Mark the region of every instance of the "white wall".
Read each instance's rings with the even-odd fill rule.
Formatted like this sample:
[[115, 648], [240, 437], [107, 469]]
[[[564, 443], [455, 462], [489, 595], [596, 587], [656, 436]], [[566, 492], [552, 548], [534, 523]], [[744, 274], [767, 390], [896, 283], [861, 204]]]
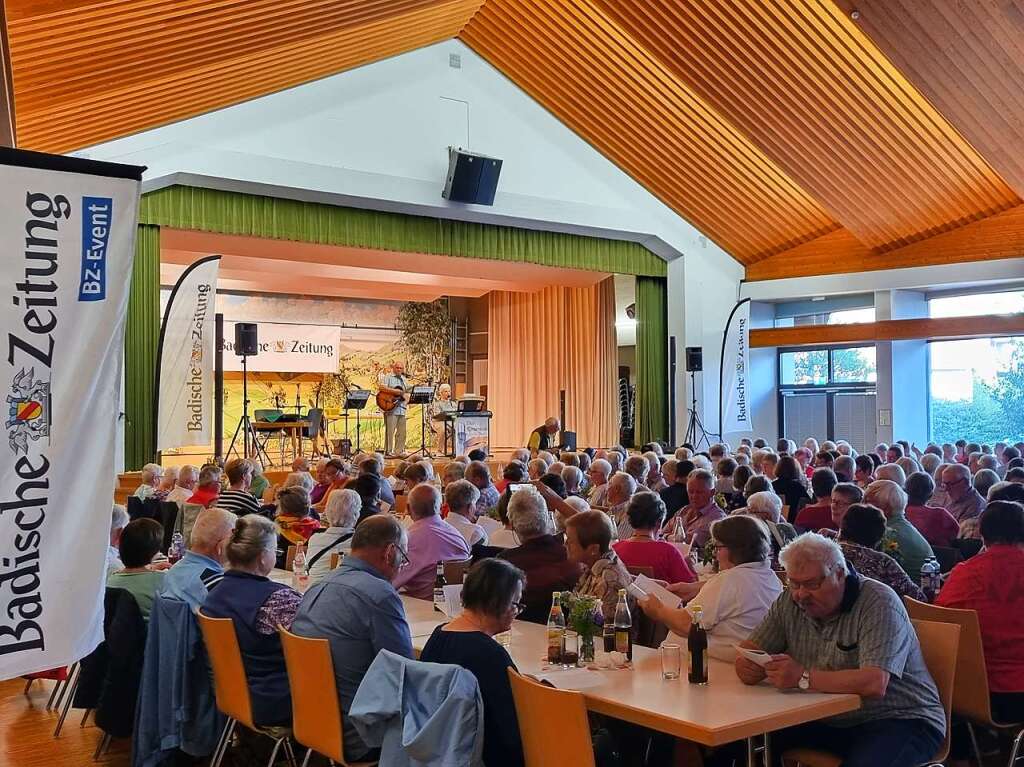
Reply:
[[[580, 138], [466, 46], [451, 40], [262, 98], [78, 152], [82, 156], [147, 165], [146, 190], [177, 182], [386, 210], [576, 232], [640, 241], [668, 260], [695, 249], [702, 235]], [[449, 143], [504, 160], [494, 207], [449, 203], [441, 198]], [[449, 67], [449, 53], [461, 56], [461, 69]]]

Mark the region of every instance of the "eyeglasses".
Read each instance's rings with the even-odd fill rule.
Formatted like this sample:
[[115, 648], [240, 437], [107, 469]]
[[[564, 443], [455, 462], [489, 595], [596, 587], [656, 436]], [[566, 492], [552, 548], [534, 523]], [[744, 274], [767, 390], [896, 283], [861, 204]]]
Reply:
[[411, 564], [411, 560], [410, 560], [406, 551], [402, 549], [402, 547], [397, 544], [394, 544], [396, 549], [399, 553], [401, 555], [402, 561], [398, 566], [399, 569], [402, 569]]
[[961, 477], [956, 480], [952, 482], [940, 482], [940, 488], [946, 490], [951, 488], [961, 483], [961, 482], [965, 482], [968, 480], [964, 477]]
[[814, 592], [821, 588], [822, 585], [825, 581], [827, 576], [824, 575], [814, 579], [803, 581], [795, 581], [791, 578], [787, 578], [790, 591], [801, 590]]

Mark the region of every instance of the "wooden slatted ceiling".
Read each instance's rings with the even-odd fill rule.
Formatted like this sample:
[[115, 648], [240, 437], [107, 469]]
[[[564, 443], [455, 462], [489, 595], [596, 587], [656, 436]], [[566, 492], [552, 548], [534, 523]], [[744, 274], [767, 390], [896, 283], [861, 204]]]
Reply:
[[1017, 192], [1024, 197], [1024, 72], [1024, 4], [1020, 0], [951, 2], [947, 0], [834, 0], [847, 15], [856, 9], [860, 17], [854, 22], [901, 71], [984, 156]]
[[189, 117], [309, 81], [457, 35], [484, 0], [72, 0], [7, 0], [8, 24], [14, 80], [18, 146], [52, 152], [67, 151]]
[[[1020, 202], [1014, 192], [860, 31], [852, 20], [829, 0], [649, 0], [634, 2], [593, 0], [616, 24], [755, 144], [865, 245], [882, 253], [1004, 210]], [[876, 0], [875, 5], [895, 4], [892, 0]]]
[[654, 56], [631, 40], [605, 12], [581, 0], [487, 0], [460, 37], [567, 125], [745, 264], [838, 229], [839, 225], [797, 183]]

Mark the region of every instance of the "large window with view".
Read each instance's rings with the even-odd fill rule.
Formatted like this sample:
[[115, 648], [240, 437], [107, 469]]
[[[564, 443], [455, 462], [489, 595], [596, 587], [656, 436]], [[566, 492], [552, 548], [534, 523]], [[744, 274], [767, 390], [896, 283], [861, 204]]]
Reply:
[[[934, 341], [929, 344], [930, 376], [930, 412], [931, 440], [940, 442], [953, 441], [960, 438], [984, 442], [1024, 440], [1024, 336]], [[1024, 290], [993, 293], [936, 297], [929, 301], [930, 317], [960, 317], [1024, 312]]]

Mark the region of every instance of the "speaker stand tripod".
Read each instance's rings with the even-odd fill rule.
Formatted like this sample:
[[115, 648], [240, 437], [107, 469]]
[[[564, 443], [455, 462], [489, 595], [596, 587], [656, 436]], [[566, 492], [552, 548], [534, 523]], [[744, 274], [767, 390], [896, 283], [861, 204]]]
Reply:
[[692, 445], [695, 450], [699, 450], [702, 444], [707, 445], [710, 449], [710, 442], [703, 424], [697, 410], [697, 400], [695, 382], [695, 371], [690, 371], [691, 381], [691, 389], [692, 401], [689, 410], [689, 418], [686, 432], [684, 438], [684, 443]]
[[[244, 458], [254, 457], [260, 460], [264, 467], [272, 465], [264, 446], [260, 443], [258, 435], [249, 418], [248, 409], [250, 402], [247, 392], [247, 355], [242, 355], [243, 379], [243, 412], [226, 454], [228, 458], [234, 450], [241, 432], [243, 440]], [[252, 444], [252, 451], [250, 454], [250, 439]]]

